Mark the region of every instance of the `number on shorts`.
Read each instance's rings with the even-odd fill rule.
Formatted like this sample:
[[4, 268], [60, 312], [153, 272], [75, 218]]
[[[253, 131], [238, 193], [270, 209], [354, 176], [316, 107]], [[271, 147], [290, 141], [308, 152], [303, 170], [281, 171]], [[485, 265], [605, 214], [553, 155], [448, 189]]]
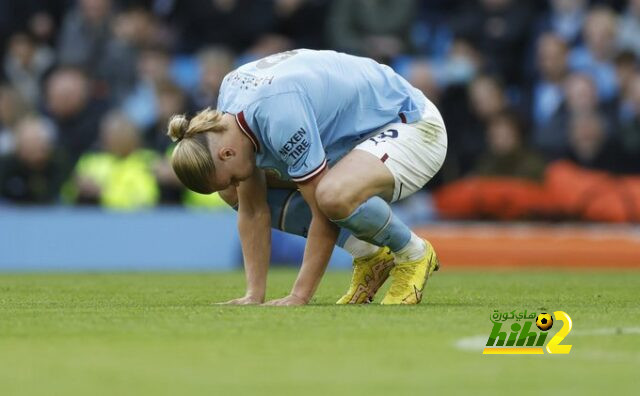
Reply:
[[379, 143], [384, 142], [389, 138], [393, 139], [398, 137], [398, 130], [394, 129], [388, 129], [373, 137], [372, 137], [368, 139], [372, 141], [377, 145]]

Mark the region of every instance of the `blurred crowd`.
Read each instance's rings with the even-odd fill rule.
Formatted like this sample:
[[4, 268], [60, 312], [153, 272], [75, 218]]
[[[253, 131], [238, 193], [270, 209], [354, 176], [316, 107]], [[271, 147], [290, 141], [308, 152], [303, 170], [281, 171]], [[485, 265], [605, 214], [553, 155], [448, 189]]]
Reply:
[[0, 202], [32, 204], [69, 203], [126, 209], [168, 204], [219, 206], [217, 196], [202, 196], [183, 190], [168, 164], [172, 143], [165, 135], [168, 118], [174, 113], [192, 113], [206, 106], [215, 107], [219, 87], [224, 75], [240, 64], [274, 53], [300, 47], [337, 50], [373, 58], [394, 68], [442, 109], [449, 136], [449, 151], [446, 163], [431, 188], [471, 175], [507, 176], [540, 181], [548, 162], [565, 157], [584, 167], [620, 174], [640, 174], [640, 0], [616, 1], [560, 0], [539, 1], [513, 0], [447, 1], [443, 0], [51, 0], [0, 0]]

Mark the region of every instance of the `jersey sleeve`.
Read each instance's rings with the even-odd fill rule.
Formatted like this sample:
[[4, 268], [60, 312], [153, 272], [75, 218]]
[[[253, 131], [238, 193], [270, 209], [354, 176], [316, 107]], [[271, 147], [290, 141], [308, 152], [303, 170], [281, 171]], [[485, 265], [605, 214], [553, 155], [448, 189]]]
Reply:
[[289, 175], [294, 182], [301, 183], [308, 181], [323, 171], [327, 166], [325, 151], [320, 137], [316, 119], [313, 109], [306, 96], [302, 93], [292, 92], [275, 95], [262, 101], [256, 114], [257, 121], [269, 145], [268, 149], [272, 151], [272, 155], [287, 164]]

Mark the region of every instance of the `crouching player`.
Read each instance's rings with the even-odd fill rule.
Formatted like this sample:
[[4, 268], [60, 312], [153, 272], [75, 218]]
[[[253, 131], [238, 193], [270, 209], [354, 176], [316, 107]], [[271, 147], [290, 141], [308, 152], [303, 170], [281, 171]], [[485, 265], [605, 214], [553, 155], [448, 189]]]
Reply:
[[446, 156], [447, 138], [444, 123], [436, 107], [421, 93], [391, 69], [372, 60], [329, 51], [316, 51], [300, 49], [277, 54], [242, 66], [226, 76], [221, 86], [217, 110], [205, 109], [190, 120], [178, 114], [170, 122], [168, 135], [177, 142], [172, 159], [172, 166], [182, 183], [194, 191], [207, 194], [218, 191], [229, 204], [236, 206], [247, 281], [246, 296], [229, 302], [235, 304], [263, 303], [270, 252], [270, 230], [271, 226], [307, 237], [303, 262], [290, 295], [267, 303], [273, 305], [301, 305], [309, 302], [318, 286], [336, 243], [354, 256], [354, 271], [350, 287], [338, 304], [369, 302], [390, 274], [393, 281], [381, 304], [416, 304], [420, 302], [426, 282], [439, 263], [431, 243], [421, 239], [392, 213], [389, 203], [405, 198], [424, 186], [440, 168]]

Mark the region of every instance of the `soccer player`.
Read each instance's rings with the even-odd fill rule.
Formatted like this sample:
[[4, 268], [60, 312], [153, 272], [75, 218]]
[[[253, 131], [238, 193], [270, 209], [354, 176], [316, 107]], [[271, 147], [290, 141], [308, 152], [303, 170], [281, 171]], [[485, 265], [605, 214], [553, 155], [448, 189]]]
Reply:
[[178, 178], [190, 189], [206, 194], [218, 191], [224, 200], [238, 209], [238, 225], [243, 253], [247, 284], [246, 296], [227, 302], [231, 304], [263, 303], [270, 252], [270, 226], [307, 237], [303, 262], [289, 296], [268, 302], [272, 305], [302, 305], [310, 301], [323, 275], [335, 244], [342, 246], [354, 256], [354, 271], [350, 287], [338, 304], [369, 302], [390, 274], [393, 281], [381, 304], [418, 304], [421, 300], [424, 287], [431, 273], [439, 267], [432, 244], [420, 238], [392, 213], [389, 203], [405, 198], [424, 186], [440, 168], [446, 156], [447, 138], [444, 123], [437, 109], [424, 95], [391, 69], [372, 60], [335, 52], [298, 49], [274, 55], [244, 65], [226, 75], [220, 89], [217, 110], [205, 109], [190, 120], [179, 114], [170, 121], [168, 135], [177, 142], [171, 161]]

